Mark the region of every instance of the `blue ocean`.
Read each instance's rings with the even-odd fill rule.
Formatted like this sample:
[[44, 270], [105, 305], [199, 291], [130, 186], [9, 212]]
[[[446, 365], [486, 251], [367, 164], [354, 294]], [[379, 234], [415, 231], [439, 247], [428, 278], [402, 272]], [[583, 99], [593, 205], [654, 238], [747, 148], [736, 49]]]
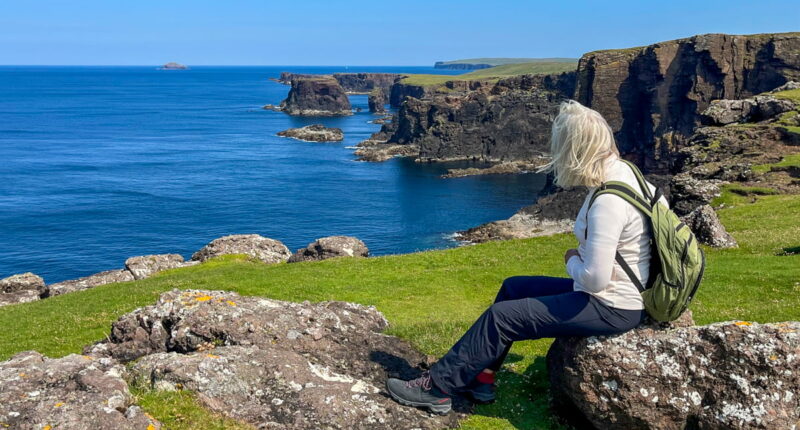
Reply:
[[[508, 217], [521, 207], [534, 202], [544, 180], [536, 174], [484, 176], [448, 179], [439, 176], [454, 164], [417, 164], [413, 160], [396, 159], [381, 163], [355, 162], [352, 147], [380, 128], [367, 110], [367, 96], [351, 95], [352, 106], [365, 109], [347, 118], [300, 118], [262, 109], [263, 104], [277, 104], [286, 96], [289, 87], [269, 80], [284, 71], [302, 73], [364, 72], [449, 73], [426, 67], [197, 67], [184, 71], [164, 71], [151, 67], [28, 67], [0, 66], [0, 277], [32, 270], [50, 283], [120, 267], [128, 256], [159, 253], [179, 253], [187, 257], [212, 239], [232, 233], [256, 233], [282, 241], [293, 251], [323, 235], [353, 235], [365, 241], [374, 256], [456, 246], [451, 233], [489, 221]], [[277, 131], [317, 123], [342, 128], [344, 143], [312, 143], [277, 137]]]

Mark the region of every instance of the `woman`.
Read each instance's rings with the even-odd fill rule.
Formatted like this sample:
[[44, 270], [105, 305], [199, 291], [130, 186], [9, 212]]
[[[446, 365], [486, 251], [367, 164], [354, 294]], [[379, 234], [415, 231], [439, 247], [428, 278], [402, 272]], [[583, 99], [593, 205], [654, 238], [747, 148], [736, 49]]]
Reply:
[[[610, 127], [600, 114], [574, 101], [562, 103], [552, 128], [551, 147], [552, 160], [540, 170], [553, 173], [556, 184], [562, 187], [587, 186], [590, 190], [575, 222], [574, 232], [579, 242], [579, 248], [566, 251], [564, 259], [569, 278], [517, 276], [505, 280], [492, 306], [481, 316], [448, 353], [419, 378], [407, 382], [392, 378], [387, 381], [387, 389], [395, 400], [405, 405], [424, 407], [436, 413], [447, 413], [451, 408], [451, 395], [464, 394], [481, 403], [494, 401], [494, 374], [500, 367], [514, 341], [554, 337], [607, 335], [625, 332], [639, 325], [646, 315], [639, 291], [615, 260], [617, 250], [645, 286], [648, 278], [650, 257], [650, 226], [646, 217], [622, 198], [608, 194], [598, 196], [587, 213], [588, 203], [594, 189], [604, 182], [613, 180], [625, 182], [642, 193], [632, 169], [621, 160]], [[654, 193], [656, 188], [647, 183]]]

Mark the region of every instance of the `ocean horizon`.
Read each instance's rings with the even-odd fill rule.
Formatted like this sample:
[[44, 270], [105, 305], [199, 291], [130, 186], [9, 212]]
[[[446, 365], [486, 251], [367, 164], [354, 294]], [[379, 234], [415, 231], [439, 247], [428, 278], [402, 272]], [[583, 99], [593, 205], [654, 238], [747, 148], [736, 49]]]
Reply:
[[[453, 232], [512, 215], [516, 210], [535, 201], [544, 181], [540, 174], [502, 175], [441, 179], [440, 174], [466, 163], [419, 164], [409, 159], [395, 159], [382, 163], [356, 162], [352, 147], [380, 129], [367, 109], [367, 95], [350, 95], [352, 106], [363, 110], [347, 117], [306, 118], [261, 109], [263, 105], [280, 103], [290, 87], [270, 80], [283, 72], [305, 73], [364, 72], [458, 74], [464, 71], [402, 66], [190, 66], [190, 70], [164, 71], [152, 66], [0, 66], [0, 253], [0, 278], [30, 270], [51, 283], [121, 267], [128, 256], [177, 252], [186, 258], [211, 240], [228, 234], [255, 233], [282, 241], [293, 251], [325, 235], [352, 235], [364, 241], [374, 256], [454, 247]], [[275, 136], [278, 131], [318, 123], [344, 130], [344, 142], [312, 143]]]

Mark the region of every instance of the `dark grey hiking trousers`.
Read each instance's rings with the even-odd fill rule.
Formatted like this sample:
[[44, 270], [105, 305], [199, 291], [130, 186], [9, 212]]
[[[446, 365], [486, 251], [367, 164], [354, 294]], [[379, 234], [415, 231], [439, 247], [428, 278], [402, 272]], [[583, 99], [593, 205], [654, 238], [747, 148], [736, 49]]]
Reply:
[[606, 306], [589, 293], [573, 291], [573, 280], [569, 278], [520, 276], [508, 278], [504, 281], [493, 305], [488, 308], [447, 354], [431, 367], [430, 372], [435, 386], [448, 393], [455, 393], [467, 387], [483, 369], [499, 370], [514, 341], [556, 337], [607, 335], [625, 332], [639, 325], [646, 316], [645, 310], [623, 310]]

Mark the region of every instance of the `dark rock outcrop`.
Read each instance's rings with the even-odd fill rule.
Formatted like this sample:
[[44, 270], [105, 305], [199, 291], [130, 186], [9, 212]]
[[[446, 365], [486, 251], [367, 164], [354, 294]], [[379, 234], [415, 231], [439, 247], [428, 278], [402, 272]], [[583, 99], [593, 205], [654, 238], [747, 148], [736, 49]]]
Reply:
[[[159, 255], [151, 255], [132, 257], [125, 261], [125, 267], [133, 276], [136, 280], [148, 278], [154, 274], [162, 271], [181, 267], [185, 267], [184, 258], [178, 254], [161, 254]], [[118, 273], [113, 276], [121, 276]]]
[[330, 128], [320, 124], [315, 124], [297, 128], [291, 128], [277, 133], [278, 136], [294, 138], [295, 139], [314, 142], [323, 142], [342, 141], [344, 137], [342, 130], [339, 128]]
[[414, 97], [406, 98], [397, 116], [396, 126], [387, 143], [404, 144], [414, 144], [420, 147], [419, 160], [426, 161], [461, 160], [503, 161], [536, 159], [549, 149], [550, 127], [559, 105], [572, 90], [573, 74], [566, 73], [559, 75], [524, 75], [501, 80], [495, 84], [480, 83], [477, 88], [462, 96], [442, 95], [421, 100]]
[[174, 291], [163, 294], [155, 305], [139, 309], [114, 322], [109, 340], [86, 349], [92, 357], [112, 357], [124, 361], [137, 360], [131, 369], [133, 379], [153, 389], [162, 390], [187, 389], [199, 393], [198, 398], [211, 410], [262, 428], [284, 428], [295, 429], [318, 428], [342, 429], [359, 428], [437, 429], [456, 425], [459, 414], [443, 417], [433, 417], [419, 410], [402, 406], [389, 399], [382, 388], [387, 375], [410, 377], [416, 373], [411, 366], [426, 362], [426, 358], [401, 339], [380, 333], [387, 325], [385, 318], [374, 308], [345, 302], [291, 303], [218, 291]]
[[479, 243], [496, 240], [518, 239], [549, 235], [571, 231], [574, 225], [574, 221], [583, 203], [587, 193], [587, 188], [574, 188], [569, 190], [560, 190], [540, 198], [535, 204], [524, 208], [508, 219], [490, 222], [467, 230], [456, 233], [456, 239], [463, 242], [472, 243]]
[[321, 75], [313, 78], [297, 78], [292, 80], [291, 88], [287, 97], [281, 104], [278, 109], [290, 115], [303, 116], [336, 116], [352, 114], [351, 105], [345, 91], [337, 81], [331, 77]]
[[344, 236], [331, 236], [318, 239], [310, 244], [306, 247], [298, 250], [288, 261], [289, 263], [305, 261], [316, 261], [338, 257], [368, 257], [369, 251], [364, 242], [354, 237]]
[[649, 46], [619, 50], [598, 51], [586, 54], [579, 60], [576, 99], [580, 102], [599, 111], [613, 127], [621, 153], [633, 155], [639, 164], [649, 170], [667, 171], [672, 167], [673, 155], [684, 146], [701, 120], [700, 113], [707, 109], [713, 99], [742, 99], [770, 90], [800, 76], [800, 33], [741, 35], [710, 34], [654, 44]]
[[8, 361], [0, 362], [0, 427], [25, 430], [58, 429], [93, 429], [104, 430], [131, 429], [154, 430], [161, 428], [161, 424], [146, 414], [137, 406], [133, 405], [134, 400], [123, 377], [125, 367], [108, 358], [96, 358], [72, 354], [62, 358], [50, 359], [34, 351], [18, 353]]
[[243, 254], [259, 260], [265, 263], [270, 264], [281, 263], [287, 261], [292, 255], [287, 247], [279, 241], [261, 236], [257, 234], [240, 234], [221, 237], [214, 240], [192, 255], [191, 260], [202, 262], [217, 256], [235, 254]]
[[106, 271], [78, 279], [65, 281], [48, 285], [48, 297], [84, 290], [111, 283], [122, 282], [126, 282], [135, 280], [134, 275], [127, 269], [121, 269]]
[[29, 272], [21, 274], [17, 274], [0, 280], [0, 306], [2, 306], [19, 303], [25, 303], [35, 301], [46, 295], [47, 290], [43, 279], [37, 275]]
[[662, 329], [651, 326], [644, 326], [618, 336], [557, 339], [547, 354], [547, 364], [554, 404], [563, 416], [573, 418], [582, 417], [583, 421], [575, 424], [581, 428], [592, 426], [599, 429], [665, 429], [704, 428], [713, 429], [792, 428], [800, 419], [800, 375], [797, 371], [800, 354], [800, 322], [762, 324], [743, 322], [725, 322], [708, 325]]
[[334, 73], [333, 76], [347, 92], [352, 93], [368, 94], [375, 89], [379, 89], [388, 92], [391, 86], [405, 75], [400, 74], [384, 73]]
[[385, 106], [388, 102], [388, 98], [384, 89], [378, 88], [373, 90], [369, 93], [368, 100], [369, 111], [378, 114], [382, 114], [386, 112]]

